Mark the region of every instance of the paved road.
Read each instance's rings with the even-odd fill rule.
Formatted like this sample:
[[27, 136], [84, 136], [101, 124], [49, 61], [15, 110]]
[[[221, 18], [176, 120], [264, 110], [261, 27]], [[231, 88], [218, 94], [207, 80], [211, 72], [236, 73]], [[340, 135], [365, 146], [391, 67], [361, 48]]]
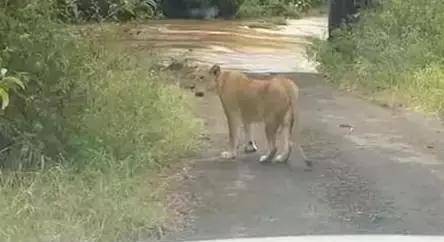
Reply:
[[[294, 73], [290, 75], [301, 87], [303, 146], [307, 154], [314, 162], [314, 170], [306, 171], [302, 162], [293, 156], [291, 170], [288, 165], [262, 165], [257, 162], [259, 154], [244, 155], [235, 161], [225, 161], [215, 158], [227, 145], [225, 119], [218, 98], [210, 93], [198, 101], [201, 115], [206, 122], [209, 140], [202, 159], [194, 163], [191, 180], [188, 188], [200, 200], [192, 215], [188, 228], [183, 233], [167, 235], [165, 241], [180, 241], [198, 239], [212, 239], [316, 234], [410, 234], [433, 235], [444, 234], [444, 128], [439, 121], [427, 119], [418, 114], [396, 111], [377, 106], [327, 87], [317, 74]], [[258, 127], [260, 146], [264, 147], [263, 131]]]

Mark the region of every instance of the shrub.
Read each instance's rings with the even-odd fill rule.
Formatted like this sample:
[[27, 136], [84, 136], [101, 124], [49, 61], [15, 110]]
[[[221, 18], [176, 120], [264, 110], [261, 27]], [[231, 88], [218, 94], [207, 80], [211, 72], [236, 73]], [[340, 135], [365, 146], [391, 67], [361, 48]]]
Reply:
[[157, 7], [157, 1], [153, 0], [79, 0], [57, 0], [57, 6], [60, 18], [67, 22], [72, 22], [77, 23], [85, 21], [94, 21], [98, 22], [109, 21], [125, 21], [138, 18], [139, 19], [147, 19], [154, 17]]
[[[423, 109], [438, 112], [443, 112], [439, 99], [442, 87], [440, 82], [430, 82], [425, 79], [436, 80], [440, 75], [438, 70], [443, 66], [444, 43], [440, 41], [444, 36], [444, 2], [436, 0], [429, 1], [423, 0], [388, 0], [381, 2], [382, 6], [364, 12], [359, 22], [350, 29], [342, 29], [335, 33], [336, 38], [331, 41], [315, 45], [316, 56], [321, 65], [321, 70], [325, 71], [334, 81], [350, 88], [359, 88], [377, 96], [389, 92], [395, 93], [408, 103], [413, 101]], [[409, 97], [405, 95], [410, 89], [415, 89], [419, 92], [435, 93], [430, 95], [419, 104], [417, 98]]]
[[[8, 4], [0, 12], [0, 64], [9, 71], [2, 77], [14, 77], [22, 80], [26, 88], [10, 93], [11, 103], [0, 116], [0, 127], [2, 138], [0, 181], [0, 241], [115, 241], [144, 239], [151, 233], [161, 231], [168, 214], [165, 198], [165, 182], [159, 179], [160, 168], [195, 149], [198, 124], [194, 119], [188, 106], [189, 100], [178, 89], [165, 84], [171, 77], [171, 73], [160, 71], [156, 55], [146, 55], [144, 60], [135, 60], [130, 55], [114, 50], [108, 52], [107, 40], [94, 44], [77, 32], [72, 32], [64, 25], [55, 20], [56, 12], [53, 4], [48, 1], [40, 2], [30, 1], [22, 5]], [[106, 34], [97, 27], [93, 30], [101, 36]]]
[[[177, 129], [171, 129], [172, 121], [180, 129], [179, 120], [187, 120], [192, 117], [179, 117], [175, 115], [186, 115], [183, 105], [178, 105], [184, 98], [178, 90], [163, 86], [154, 81], [162, 78], [155, 68], [145, 72], [146, 67], [129, 60], [129, 56], [110, 55], [77, 36], [65, 30], [63, 25], [58, 24], [47, 17], [52, 8], [51, 4], [44, 5], [31, 2], [26, 8], [21, 8], [16, 11], [0, 11], [1, 20], [0, 25], [3, 30], [0, 34], [0, 57], [2, 65], [13, 75], [23, 75], [26, 89], [18, 95], [13, 95], [11, 104], [0, 118], [4, 146], [8, 151], [1, 164], [10, 167], [38, 167], [51, 161], [57, 161], [67, 156], [74, 137], [87, 127], [86, 132], [95, 135], [105, 141], [108, 147], [119, 147], [118, 155], [123, 152], [126, 156], [132, 152], [140, 154], [142, 149], [149, 151], [155, 150], [154, 144], [173, 140], [172, 135], [178, 140], [182, 138], [173, 133]], [[100, 126], [104, 124], [110, 124], [105, 128]]]
[[81, 82], [89, 87], [84, 96], [86, 103], [78, 121], [77, 132], [71, 134], [67, 162], [38, 171], [5, 171], [0, 174], [0, 241], [104, 241], [137, 240], [144, 239], [162, 230], [168, 216], [165, 193], [165, 184], [157, 178], [160, 168], [195, 149], [198, 132], [198, 125], [189, 109], [189, 99], [177, 88], [164, 84], [170, 77], [169, 73], [160, 74], [155, 57], [150, 57], [144, 61], [134, 59], [123, 53], [109, 53], [104, 49], [96, 51], [96, 62], [88, 62], [93, 66], [89, 82]]
[[79, 39], [72, 34], [63, 30], [63, 26], [50, 19], [52, 6], [50, 2], [39, 3], [31, 1], [24, 7], [18, 7], [14, 4], [0, 10], [0, 57], [2, 65], [12, 76], [20, 76], [25, 85], [26, 89], [11, 97], [11, 104], [0, 117], [0, 128], [2, 135], [1, 145], [4, 150], [1, 166], [18, 167], [37, 167], [46, 161], [56, 160], [65, 155], [67, 140], [73, 132], [84, 103], [81, 97], [82, 92], [80, 83], [87, 80], [92, 68], [88, 65], [89, 59], [93, 58], [86, 42]]
[[299, 16], [300, 13], [309, 9], [323, 4], [326, 0], [193, 0], [189, 1], [181, 0], [166, 0], [162, 2], [162, 9], [167, 17], [174, 18], [206, 18], [221, 17], [228, 18], [237, 16], [240, 17], [253, 17], [276, 16]]
[[159, 181], [160, 168], [195, 149], [198, 132], [198, 125], [187, 106], [188, 98], [177, 88], [163, 84], [171, 75], [167, 73], [160, 74], [154, 58], [144, 61], [134, 60], [122, 53], [99, 52], [97, 71], [92, 74], [94, 81], [88, 83], [85, 110], [80, 119], [78, 133], [70, 139], [72, 150], [66, 158], [70, 161], [39, 171], [0, 171], [0, 241], [112, 241], [145, 239], [162, 231], [168, 217], [165, 193], [166, 185], [164, 181]]
[[206, 18], [225, 17], [227, 18], [235, 16], [243, 0], [163, 0], [161, 6], [163, 11], [167, 17], [174, 18]]
[[320, 6], [326, 2], [323, 0], [245, 0], [241, 6], [237, 16], [243, 18], [259, 17], [274, 16], [297, 17], [303, 12], [313, 7]]

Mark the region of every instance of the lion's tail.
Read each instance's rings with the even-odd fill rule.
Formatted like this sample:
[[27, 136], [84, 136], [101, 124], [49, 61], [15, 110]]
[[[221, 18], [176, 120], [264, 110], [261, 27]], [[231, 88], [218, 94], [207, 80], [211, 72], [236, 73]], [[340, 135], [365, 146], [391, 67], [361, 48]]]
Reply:
[[294, 146], [295, 144], [299, 150], [306, 165], [310, 167], [312, 166], [312, 161], [308, 160], [301, 146], [301, 137], [299, 127], [300, 127], [299, 122], [300, 122], [299, 111], [299, 88], [292, 80], [287, 79], [282, 83], [286, 86], [287, 95], [289, 96], [291, 109], [290, 122], [290, 128], [289, 130], [291, 138]]
[[288, 95], [290, 103], [289, 104], [292, 109], [291, 111], [290, 118], [290, 135], [294, 136], [295, 130], [296, 128], [297, 130], [299, 119], [298, 101], [299, 95], [299, 90], [296, 84], [292, 81], [288, 79], [284, 79], [283, 81], [283, 85], [284, 85]]

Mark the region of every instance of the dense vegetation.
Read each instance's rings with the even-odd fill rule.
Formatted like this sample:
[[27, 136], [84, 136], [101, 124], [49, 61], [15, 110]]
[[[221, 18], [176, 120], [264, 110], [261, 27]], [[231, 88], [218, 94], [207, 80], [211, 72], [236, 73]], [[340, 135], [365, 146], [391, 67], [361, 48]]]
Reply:
[[76, 23], [88, 22], [119, 21], [124, 21], [140, 19], [149, 19], [155, 17], [161, 17], [161, 13], [170, 18], [213, 18], [217, 17], [228, 18], [238, 17], [243, 18], [277, 16], [297, 17], [302, 13], [311, 8], [324, 4], [327, 0], [53, 0], [57, 2], [57, 16], [65, 22]]
[[377, 100], [390, 105], [397, 105], [406, 104], [413, 108], [428, 112], [444, 114], [444, 44], [444, 2], [439, 0], [386, 0], [380, 1], [381, 5], [364, 13], [359, 22], [350, 28], [344, 28], [334, 34], [334, 39], [329, 42], [319, 42], [315, 47], [316, 59], [320, 62], [322, 71], [326, 73], [331, 81], [347, 89], [358, 90]]
[[[1, 148], [0, 167], [0, 241], [115, 241], [120, 237], [144, 236], [160, 227], [167, 216], [165, 207], [163, 187], [157, 175], [161, 167], [190, 152], [195, 148], [198, 125], [188, 107], [189, 100], [177, 87], [164, 85], [173, 75], [167, 72], [161, 72], [155, 55], [144, 55], [144, 59], [136, 59], [113, 47], [111, 52], [107, 50], [107, 41], [91, 40], [88, 32], [70, 30], [59, 21], [59, 5], [54, 1], [30, 1], [2, 1], [0, 8], [0, 98], [5, 109], [0, 113]], [[97, 26], [94, 30], [106, 39], [107, 31]]]
[[167, 17], [178, 18], [206, 18], [225, 17], [227, 18], [235, 16], [243, 0], [164, 0], [161, 4], [161, 8], [164, 13]]
[[136, 19], [148, 19], [155, 16], [159, 7], [158, 0], [57, 0], [57, 12], [58, 16], [65, 21], [76, 23], [87, 21], [94, 21], [98, 22], [107, 21], [124, 21]]
[[326, 2], [323, 0], [164, 0], [162, 3], [162, 9], [167, 17], [172, 17], [185, 18], [189, 17], [194, 18], [208, 18], [219, 17], [230, 18], [234, 17], [245, 18], [257, 17], [278, 16], [282, 16], [297, 17], [303, 12], [312, 7], [316, 7]]
[[320, 6], [326, 2], [325, 0], [244, 0], [237, 14], [237, 16], [241, 18], [264, 17], [275, 16], [296, 17], [300, 16], [304, 12], [311, 8]]

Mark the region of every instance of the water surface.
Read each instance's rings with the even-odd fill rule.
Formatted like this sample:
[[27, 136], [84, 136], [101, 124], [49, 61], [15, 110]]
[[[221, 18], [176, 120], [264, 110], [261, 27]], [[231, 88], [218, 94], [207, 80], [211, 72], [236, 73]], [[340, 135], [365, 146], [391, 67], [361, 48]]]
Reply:
[[140, 24], [125, 28], [126, 34], [122, 36], [122, 40], [129, 46], [141, 51], [145, 49], [161, 49], [164, 56], [176, 56], [188, 52], [187, 57], [193, 61], [208, 64], [219, 63], [223, 68], [236, 69], [248, 72], [260, 73], [269, 72], [315, 72], [315, 63], [310, 62], [306, 56], [306, 48], [313, 38], [325, 39], [327, 31], [327, 17], [309, 17], [304, 19], [294, 20], [287, 20], [287, 25], [280, 26], [276, 29], [254, 28], [249, 27], [249, 23], [244, 21], [204, 20], [166, 20], [152, 21], [146, 24]]

